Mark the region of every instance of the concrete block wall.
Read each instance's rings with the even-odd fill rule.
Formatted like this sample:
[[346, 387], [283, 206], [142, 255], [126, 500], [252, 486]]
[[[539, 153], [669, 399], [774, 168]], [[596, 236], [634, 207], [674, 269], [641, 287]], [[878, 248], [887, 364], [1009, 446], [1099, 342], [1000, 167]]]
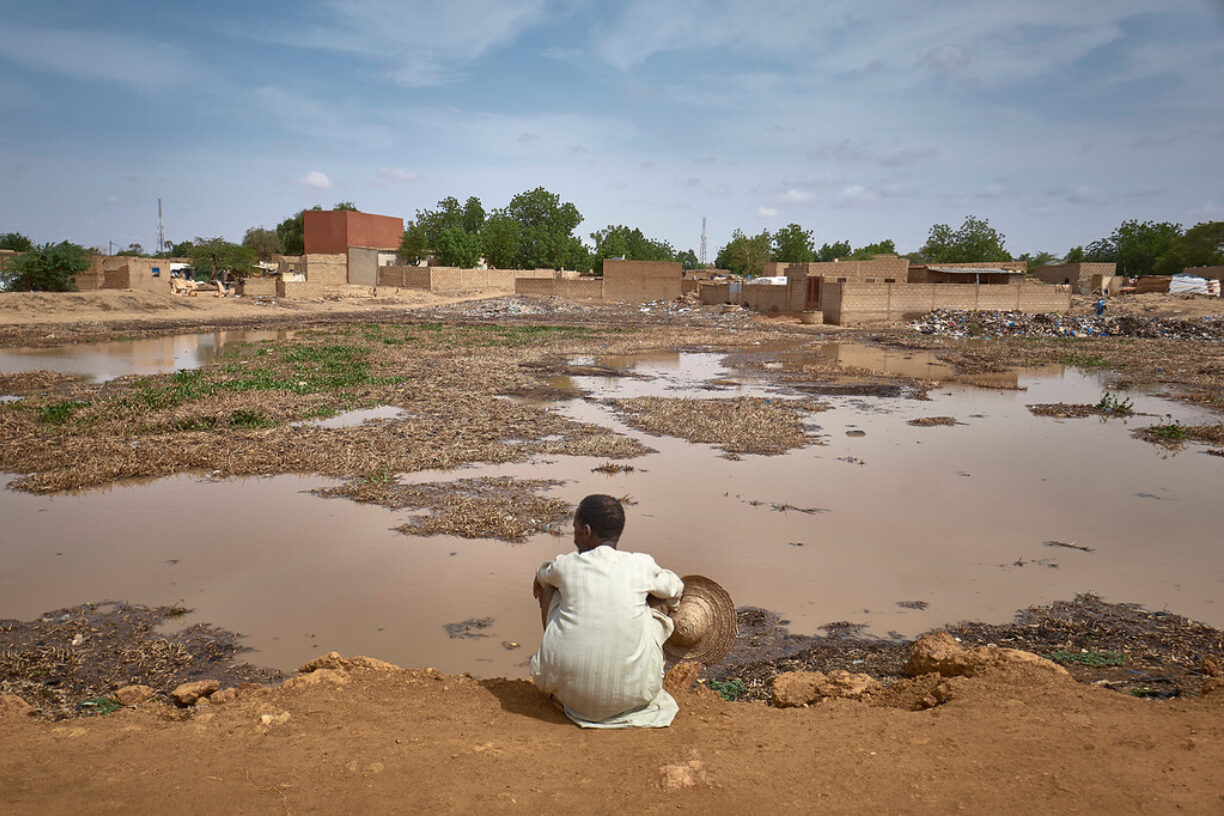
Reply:
[[975, 311], [1015, 310], [1028, 313], [1067, 312], [1070, 308], [1070, 292], [1064, 287], [1033, 284], [980, 285], [900, 284], [838, 283], [825, 280], [821, 286], [821, 300], [824, 323], [838, 325], [851, 325], [860, 323], [900, 321], [914, 318], [938, 308]]
[[275, 296], [277, 293], [278, 278], [270, 277], [248, 277], [238, 287], [238, 293], [247, 296]]
[[807, 275], [821, 277], [835, 282], [840, 278], [845, 278], [847, 282], [871, 279], [878, 283], [891, 278], [900, 284], [908, 279], [909, 262], [906, 258], [892, 257], [879, 257], [872, 260], [866, 261], [815, 262], [804, 265]]
[[1224, 282], [1224, 266], [1203, 266], [1199, 267], [1183, 268], [1183, 274], [1192, 275], [1209, 279], [1214, 279]]
[[730, 284], [727, 282], [713, 282], [709, 283], [701, 283], [699, 291], [700, 302], [704, 305], [716, 305], [726, 303], [730, 298]]
[[380, 251], [376, 248], [358, 247], [348, 247], [346, 255], [347, 263], [346, 282], [350, 284], [369, 286], [376, 286], [378, 281], [378, 263]]
[[746, 308], [766, 313], [772, 313], [790, 311], [789, 290], [786, 285], [743, 285], [740, 296], [740, 304]]
[[934, 266], [944, 268], [975, 269], [980, 268], [1005, 269], [1012, 272], [1027, 273], [1027, 263], [1024, 261], [981, 261], [979, 262], [957, 263], [930, 263], [929, 266]]
[[636, 303], [665, 299], [674, 299], [681, 295], [682, 264], [677, 262], [625, 261], [606, 259], [603, 263], [604, 296], [606, 300]]
[[276, 296], [284, 298], [293, 298], [302, 297], [317, 298], [322, 297], [329, 286], [321, 283], [310, 281], [286, 281], [282, 279], [276, 279]]
[[348, 283], [347, 270], [347, 255], [342, 253], [313, 253], [304, 256], [303, 269], [306, 275], [307, 282], [327, 286], [340, 286]]
[[604, 281], [596, 278], [575, 279], [531, 278], [515, 278], [515, 294], [532, 296], [555, 296], [573, 300], [594, 301], [602, 301], [604, 296]]
[[1058, 284], [1069, 283], [1075, 291], [1083, 293], [1085, 288], [1090, 286], [1092, 275], [1112, 276], [1116, 275], [1116, 265], [1112, 263], [1074, 263], [1039, 267], [1032, 274], [1043, 283]]

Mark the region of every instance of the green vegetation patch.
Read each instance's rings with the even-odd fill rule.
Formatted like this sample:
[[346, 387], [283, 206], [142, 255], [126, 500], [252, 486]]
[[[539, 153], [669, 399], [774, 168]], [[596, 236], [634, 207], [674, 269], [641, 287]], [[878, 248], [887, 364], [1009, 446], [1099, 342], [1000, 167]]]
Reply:
[[747, 692], [747, 688], [743, 681], [738, 678], [733, 678], [725, 681], [717, 680], [709, 680], [708, 687], [715, 691], [726, 701], [733, 702]]
[[1104, 368], [1113, 367], [1113, 364], [1108, 360], [1094, 355], [1083, 353], [1064, 354], [1059, 358], [1059, 362], [1064, 365], [1082, 368]]
[[67, 421], [78, 409], [86, 406], [88, 402], [69, 400], [46, 405], [38, 409], [40, 421], [49, 424], [61, 424]]

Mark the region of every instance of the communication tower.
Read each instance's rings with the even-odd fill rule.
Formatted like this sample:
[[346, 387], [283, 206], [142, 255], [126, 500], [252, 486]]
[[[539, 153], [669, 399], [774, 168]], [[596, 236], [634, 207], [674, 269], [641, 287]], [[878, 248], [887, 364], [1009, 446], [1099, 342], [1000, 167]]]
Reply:
[[707, 244], [706, 217], [702, 217], [702, 228], [699, 253], [699, 260], [702, 265], [707, 264]]
[[164, 229], [162, 207], [162, 201], [160, 197], [158, 199], [158, 229], [157, 252], [160, 253], [164, 251], [164, 246], [165, 242], [164, 237]]

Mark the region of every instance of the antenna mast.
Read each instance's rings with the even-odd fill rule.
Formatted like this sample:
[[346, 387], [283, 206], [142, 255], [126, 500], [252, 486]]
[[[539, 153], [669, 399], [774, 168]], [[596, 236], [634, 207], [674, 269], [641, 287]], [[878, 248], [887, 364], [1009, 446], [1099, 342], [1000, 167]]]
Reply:
[[159, 196], [158, 201], [158, 231], [157, 252], [160, 253], [164, 250], [165, 239], [164, 241], [164, 229], [162, 209], [162, 200]]
[[699, 260], [702, 265], [707, 264], [707, 244], [706, 217], [702, 217], [702, 230], [700, 243]]

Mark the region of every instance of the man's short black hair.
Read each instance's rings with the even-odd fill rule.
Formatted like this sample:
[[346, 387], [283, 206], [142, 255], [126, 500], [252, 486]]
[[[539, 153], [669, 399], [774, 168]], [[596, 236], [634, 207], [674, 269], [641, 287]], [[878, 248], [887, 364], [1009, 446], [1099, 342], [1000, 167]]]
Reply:
[[581, 522], [590, 526], [593, 532], [602, 540], [617, 540], [623, 531], [625, 523], [625, 515], [621, 503], [613, 496], [602, 494], [594, 494], [584, 497], [577, 509], [577, 514]]

